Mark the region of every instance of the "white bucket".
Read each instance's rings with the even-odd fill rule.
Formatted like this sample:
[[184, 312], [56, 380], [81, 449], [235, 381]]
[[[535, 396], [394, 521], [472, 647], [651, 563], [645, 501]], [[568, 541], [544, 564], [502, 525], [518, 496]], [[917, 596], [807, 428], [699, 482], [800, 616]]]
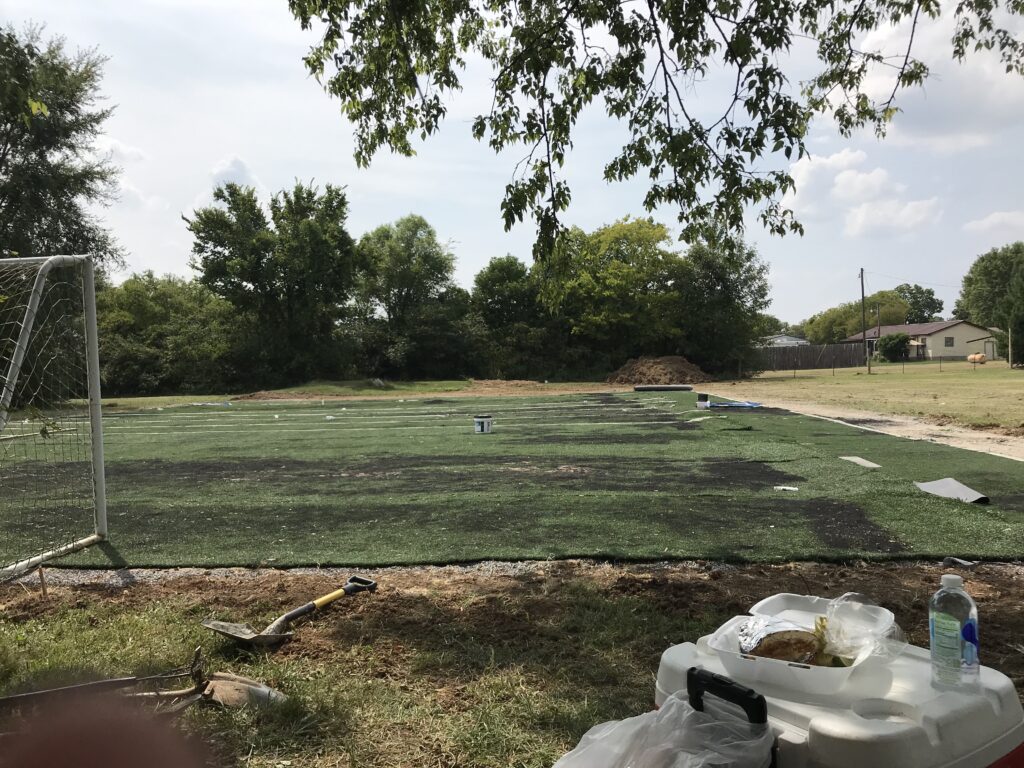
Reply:
[[696, 407], [704, 409], [710, 407], [709, 395], [705, 393], [698, 393], [697, 398]]
[[474, 432], [478, 434], [488, 434], [492, 432], [493, 417], [490, 415], [482, 415], [474, 417]]

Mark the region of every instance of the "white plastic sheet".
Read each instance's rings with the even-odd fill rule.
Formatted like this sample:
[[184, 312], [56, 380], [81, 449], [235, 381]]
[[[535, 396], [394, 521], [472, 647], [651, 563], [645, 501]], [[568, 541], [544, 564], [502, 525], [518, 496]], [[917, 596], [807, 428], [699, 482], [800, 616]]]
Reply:
[[768, 768], [771, 762], [772, 733], [767, 725], [752, 725], [741, 716], [725, 711], [713, 713], [697, 711], [690, 706], [683, 693], [672, 694], [659, 710], [623, 720], [604, 723], [590, 729], [575, 748], [556, 762], [553, 768]]

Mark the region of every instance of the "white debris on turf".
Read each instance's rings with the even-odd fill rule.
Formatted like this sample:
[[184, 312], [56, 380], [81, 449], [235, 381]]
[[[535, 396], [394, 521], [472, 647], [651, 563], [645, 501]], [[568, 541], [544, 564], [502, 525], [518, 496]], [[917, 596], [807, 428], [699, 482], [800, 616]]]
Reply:
[[792, 492], [799, 491], [799, 487], [780, 485], [776, 485], [778, 486], [774, 486], [774, 490], [781, 491], [788, 491]]
[[858, 456], [840, 456], [839, 459], [851, 462], [860, 466], [871, 469], [878, 468], [882, 466]]
[[949, 477], [929, 482], [914, 482], [915, 486], [924, 492], [944, 498], [962, 501], [968, 503], [989, 504], [989, 497], [967, 486], [953, 478]]

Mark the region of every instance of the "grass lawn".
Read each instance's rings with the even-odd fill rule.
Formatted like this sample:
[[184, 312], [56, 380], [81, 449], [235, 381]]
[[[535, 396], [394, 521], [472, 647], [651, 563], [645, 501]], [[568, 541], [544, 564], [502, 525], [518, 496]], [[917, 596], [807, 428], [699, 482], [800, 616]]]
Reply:
[[[593, 724], [646, 712], [653, 705], [654, 677], [661, 652], [671, 644], [695, 639], [775, 592], [814, 593], [832, 597], [850, 590], [871, 594], [893, 611], [914, 644], [927, 645], [927, 603], [942, 571], [935, 565], [873, 565], [862, 567], [804, 564], [714, 570], [693, 566], [600, 565], [559, 562], [463, 569], [399, 569], [370, 573], [380, 582], [379, 592], [342, 601], [297, 626], [294, 641], [270, 656], [243, 653], [197, 626], [207, 616], [260, 624], [345, 580], [343, 575], [262, 572], [239, 576], [190, 576], [154, 583], [141, 579], [110, 586], [52, 587], [49, 599], [40, 598], [36, 585], [0, 585], [0, 694], [41, 687], [60, 679], [159, 671], [180, 665], [202, 644], [211, 670], [227, 670], [272, 684], [291, 698], [285, 706], [271, 711], [192, 709], [183, 718], [188, 731], [201, 735], [212, 753], [210, 767], [302, 768], [424, 766], [443, 768], [547, 768]], [[983, 662], [1023, 683], [1024, 655], [1018, 650], [1021, 628], [1019, 574], [1009, 567], [984, 566], [964, 576], [982, 612]]]
[[792, 371], [767, 372], [752, 379], [710, 386], [711, 390], [734, 397], [814, 403], [885, 413], [899, 414], [978, 427], [998, 427], [1024, 434], [1024, 370], [1010, 370], [1005, 363], [993, 362], [977, 366], [964, 362], [944, 362], [940, 365], [935, 361], [903, 364], [873, 365], [873, 372], [869, 377], [865, 368], [849, 369], [830, 369], [797, 371], [795, 377]]
[[[320, 404], [248, 401], [235, 404], [155, 409], [108, 415], [105, 428], [111, 543], [62, 562], [89, 565], [372, 565], [582, 557], [626, 559], [710, 558], [744, 560], [918, 557], [948, 555], [1012, 558], [1024, 551], [1024, 499], [1018, 462], [923, 442], [909, 441], [770, 409], [722, 414], [696, 411], [692, 392], [484, 399], [434, 397]], [[0, 495], [0, 562], [42, 545], [51, 526], [70, 521], [55, 515], [21, 516], [17, 492]], [[953, 476], [993, 498], [990, 506], [967, 505], [922, 494], [911, 482]], [[7, 488], [27, 494], [47, 483], [38, 464], [25, 462], [4, 468]], [[473, 435], [471, 416], [484, 411], [495, 415], [494, 434]], [[856, 454], [883, 466], [871, 471], [837, 458]]]

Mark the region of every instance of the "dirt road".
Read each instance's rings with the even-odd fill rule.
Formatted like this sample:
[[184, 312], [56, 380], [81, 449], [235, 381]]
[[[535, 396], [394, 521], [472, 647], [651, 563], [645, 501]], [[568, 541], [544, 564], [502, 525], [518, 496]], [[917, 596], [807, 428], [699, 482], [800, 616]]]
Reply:
[[[799, 413], [837, 420], [856, 426], [910, 439], [931, 441], [969, 450], [987, 453], [1024, 461], [1024, 438], [1001, 434], [997, 432], [952, 425], [941, 425], [905, 416], [797, 401], [778, 400], [773, 398], [768, 405]], [[705, 385], [705, 389], [717, 396], [736, 399], [738, 395], [735, 387], [710, 385]]]

